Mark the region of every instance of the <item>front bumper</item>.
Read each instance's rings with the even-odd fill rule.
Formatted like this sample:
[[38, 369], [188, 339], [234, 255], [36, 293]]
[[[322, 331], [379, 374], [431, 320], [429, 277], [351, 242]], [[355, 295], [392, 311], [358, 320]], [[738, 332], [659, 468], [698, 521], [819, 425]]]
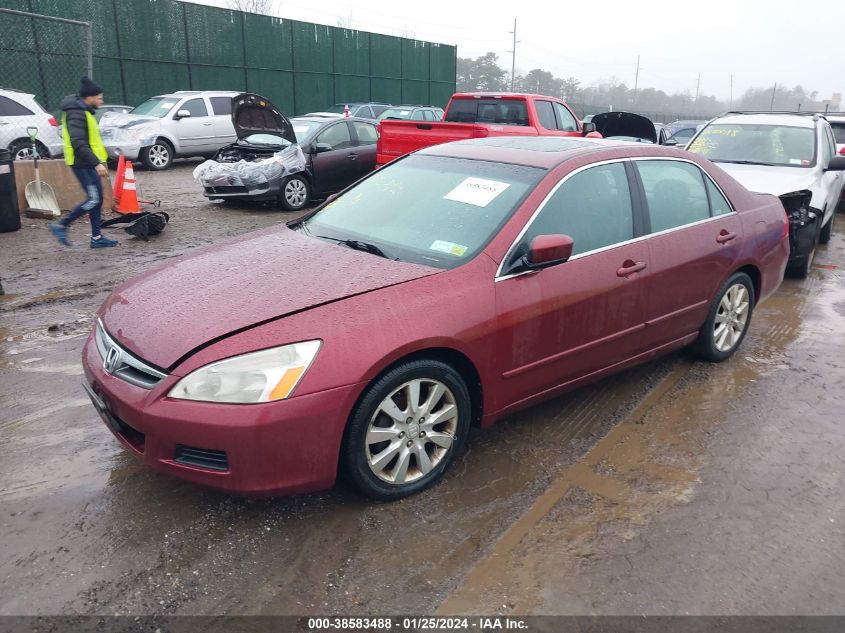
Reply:
[[127, 160], [136, 161], [138, 158], [141, 148], [140, 143], [134, 142], [104, 142], [104, 146], [110, 159], [117, 159], [122, 154]]
[[230, 405], [170, 399], [165, 395], [178, 380], [178, 376], [168, 376], [152, 390], [143, 389], [107, 373], [93, 337], [89, 337], [82, 351], [86, 383], [85, 389], [109, 429], [127, 449], [151, 468], [189, 481], [229, 492], [252, 495], [273, 495], [316, 491], [331, 487], [335, 481], [340, 447], [347, 418], [363, 386], [353, 385], [270, 403], [250, 405]]
[[277, 201], [281, 199], [282, 194], [281, 179], [274, 179], [264, 183], [235, 186], [236, 185], [215, 185], [208, 182], [203, 182], [203, 195], [210, 200], [222, 200], [226, 199], [239, 200], [262, 201]]

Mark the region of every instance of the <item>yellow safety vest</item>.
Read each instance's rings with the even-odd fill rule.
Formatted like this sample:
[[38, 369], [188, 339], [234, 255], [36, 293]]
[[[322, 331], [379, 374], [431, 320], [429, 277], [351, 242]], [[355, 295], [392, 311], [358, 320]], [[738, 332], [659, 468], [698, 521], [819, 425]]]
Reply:
[[[86, 115], [88, 132], [88, 142], [94, 154], [100, 162], [107, 162], [108, 154], [103, 144], [99, 131], [97, 122], [95, 118], [90, 112], [86, 111]], [[75, 160], [74, 151], [70, 137], [67, 124], [67, 112], [62, 113], [62, 134], [64, 146], [64, 157], [66, 164], [73, 167]]]

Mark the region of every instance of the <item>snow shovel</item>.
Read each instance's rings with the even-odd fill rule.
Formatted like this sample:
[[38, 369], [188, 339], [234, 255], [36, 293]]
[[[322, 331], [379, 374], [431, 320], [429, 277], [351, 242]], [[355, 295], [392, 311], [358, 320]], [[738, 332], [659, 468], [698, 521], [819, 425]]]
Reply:
[[25, 190], [25, 196], [29, 207], [25, 212], [26, 217], [35, 218], [55, 219], [62, 215], [54, 191], [50, 185], [40, 180], [36, 142], [38, 127], [31, 126], [26, 129], [32, 141], [32, 151], [34, 162], [34, 181], [27, 183]]

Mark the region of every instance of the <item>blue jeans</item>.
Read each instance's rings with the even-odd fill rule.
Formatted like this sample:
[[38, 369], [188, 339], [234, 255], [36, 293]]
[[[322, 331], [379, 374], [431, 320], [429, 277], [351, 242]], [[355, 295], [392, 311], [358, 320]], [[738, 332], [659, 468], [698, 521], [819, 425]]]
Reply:
[[94, 167], [72, 167], [73, 172], [86, 193], [86, 200], [73, 209], [67, 217], [60, 221], [63, 226], [67, 227], [82, 215], [90, 214], [92, 237], [99, 237], [101, 229], [101, 213], [103, 198], [103, 193], [101, 179]]

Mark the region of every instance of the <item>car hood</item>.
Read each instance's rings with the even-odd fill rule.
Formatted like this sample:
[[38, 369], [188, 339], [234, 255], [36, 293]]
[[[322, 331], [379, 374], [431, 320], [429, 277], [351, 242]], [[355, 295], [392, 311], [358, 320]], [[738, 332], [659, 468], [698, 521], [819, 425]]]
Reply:
[[280, 136], [293, 143], [297, 142], [290, 120], [267, 99], [253, 93], [242, 93], [232, 98], [232, 122], [238, 139], [242, 139], [252, 134], [261, 133], [268, 133]]
[[440, 269], [390, 260], [307, 236], [283, 226], [267, 229], [197, 251], [130, 280], [117, 287], [102, 306], [100, 316], [108, 332], [130, 351], [142, 359], [164, 369], [171, 369], [194, 351], [229, 335], [295, 313], [353, 296], [438, 273]]
[[785, 167], [757, 165], [747, 165], [713, 161], [721, 168], [742, 184], [746, 188], [754, 192], [771, 194], [777, 196], [795, 191], [815, 189], [816, 180], [815, 170], [811, 168]]
[[596, 126], [596, 130], [605, 138], [616, 137], [631, 137], [646, 140], [652, 143], [658, 142], [654, 123], [650, 120], [643, 116], [627, 112], [607, 112], [594, 115], [591, 121]]
[[157, 117], [142, 115], [135, 115], [128, 113], [123, 113], [105, 112], [102, 117], [99, 123], [100, 130], [107, 127], [114, 128], [129, 129], [151, 124], [159, 126], [162, 120]]

